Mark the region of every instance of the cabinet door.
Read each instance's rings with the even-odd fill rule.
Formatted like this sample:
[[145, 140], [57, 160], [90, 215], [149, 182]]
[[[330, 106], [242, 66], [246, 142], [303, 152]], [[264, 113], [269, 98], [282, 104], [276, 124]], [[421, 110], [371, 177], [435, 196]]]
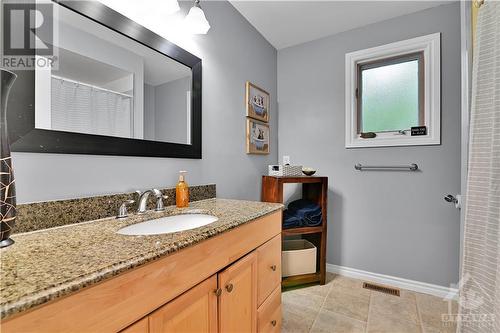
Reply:
[[148, 317], [146, 317], [124, 329], [125, 330], [120, 331], [120, 333], [149, 333]]
[[219, 287], [222, 291], [219, 301], [219, 332], [224, 333], [242, 332], [249, 333], [256, 332], [257, 322], [257, 257], [256, 253], [251, 253], [230, 266], [219, 274]]
[[199, 284], [154, 312], [149, 317], [149, 323], [150, 333], [163, 333], [167, 332], [172, 333], [184, 332], [203, 333], [217, 333], [217, 297], [215, 292], [217, 288], [217, 278], [215, 275]]

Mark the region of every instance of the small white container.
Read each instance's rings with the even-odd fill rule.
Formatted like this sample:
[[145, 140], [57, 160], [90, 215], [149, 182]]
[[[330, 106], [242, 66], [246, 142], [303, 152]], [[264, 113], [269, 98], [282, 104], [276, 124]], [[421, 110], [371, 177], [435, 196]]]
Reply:
[[269, 165], [268, 168], [268, 175], [271, 176], [301, 176], [303, 175], [302, 170], [302, 166], [280, 165]]
[[310, 242], [303, 239], [297, 240], [284, 240], [282, 248], [282, 276], [285, 277], [312, 273], [316, 273], [316, 258], [317, 248]]

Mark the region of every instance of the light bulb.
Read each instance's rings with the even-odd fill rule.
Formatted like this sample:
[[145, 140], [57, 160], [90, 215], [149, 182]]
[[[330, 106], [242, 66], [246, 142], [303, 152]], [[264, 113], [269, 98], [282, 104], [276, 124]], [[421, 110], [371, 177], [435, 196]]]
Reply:
[[210, 28], [210, 24], [206, 18], [204, 13], [199, 4], [199, 0], [196, 0], [195, 3], [185, 18], [185, 24], [186, 28], [190, 33], [195, 34], [206, 34]]

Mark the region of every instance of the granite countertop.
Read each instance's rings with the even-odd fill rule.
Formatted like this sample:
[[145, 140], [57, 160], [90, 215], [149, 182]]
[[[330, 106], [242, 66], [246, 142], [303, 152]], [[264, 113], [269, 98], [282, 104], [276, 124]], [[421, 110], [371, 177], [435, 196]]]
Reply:
[[[282, 208], [282, 204], [220, 199], [210, 199], [190, 203], [190, 208], [180, 209], [170, 206], [162, 213], [150, 212], [144, 215], [133, 215], [123, 220], [109, 218], [26, 233], [13, 235], [14, 245], [0, 250], [0, 318], [5, 318], [49, 301], [69, 294], [113, 276], [184, 248]], [[122, 227], [152, 219], [180, 213], [205, 213], [217, 216], [219, 221], [196, 229], [169, 234], [150, 236], [126, 236], [115, 233]]]

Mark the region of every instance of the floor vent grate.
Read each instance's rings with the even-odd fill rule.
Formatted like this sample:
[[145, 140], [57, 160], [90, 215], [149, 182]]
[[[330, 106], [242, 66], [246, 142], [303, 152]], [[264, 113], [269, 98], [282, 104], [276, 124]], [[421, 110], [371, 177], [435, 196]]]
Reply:
[[363, 284], [363, 288], [368, 289], [375, 291], [384, 293], [399, 297], [400, 295], [400, 290], [395, 288], [380, 285], [364, 282]]

